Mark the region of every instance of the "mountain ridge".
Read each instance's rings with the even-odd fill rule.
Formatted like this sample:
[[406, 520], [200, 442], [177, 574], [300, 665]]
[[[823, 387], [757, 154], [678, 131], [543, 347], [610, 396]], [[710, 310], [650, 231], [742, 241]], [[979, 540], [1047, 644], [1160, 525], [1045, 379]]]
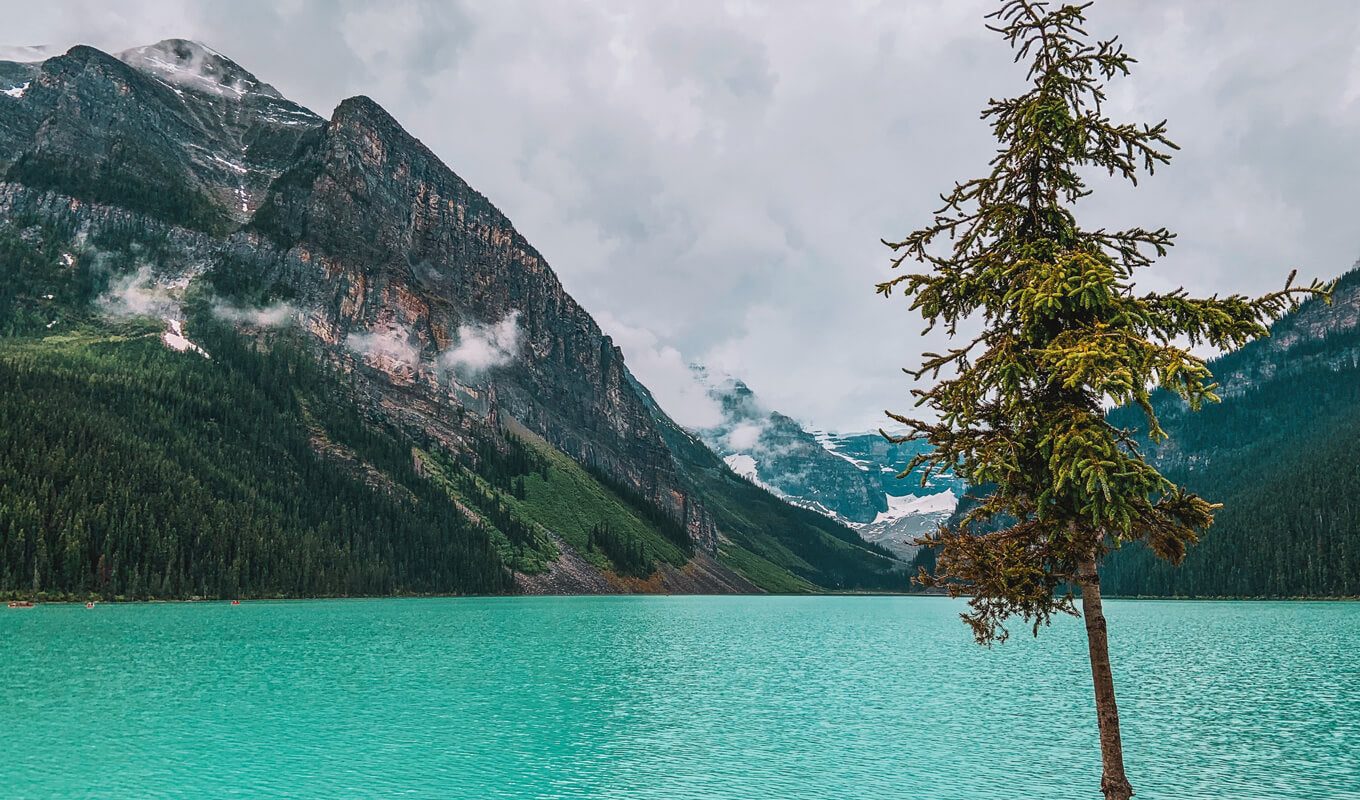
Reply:
[[[15, 256], [32, 269], [10, 294], [12, 331], [104, 326], [75, 301], [57, 309], [38, 286], [74, 279], [83, 287], [71, 297], [121, 290], [156, 299], [159, 314], [188, 320], [185, 337], [196, 337], [191, 306], [204, 304], [258, 346], [270, 347], [281, 326], [299, 331], [311, 352], [337, 374], [349, 399], [374, 423], [456, 455], [450, 492], [490, 493], [489, 510], [513, 505], [532, 471], [491, 488], [472, 478], [487, 448], [505, 448], [487, 433], [521, 425], [600, 477], [573, 479], [577, 488], [605, 480], [599, 514], [614, 515], [609, 504], [636, 502], [658, 510], [685, 531], [686, 546], [753, 576], [763, 588], [895, 586], [894, 561], [830, 520], [807, 518], [737, 477], [672, 421], [628, 371], [621, 352], [563, 287], [545, 260], [490, 201], [467, 184], [367, 96], [348, 98], [325, 120], [298, 106], [212, 49], [175, 39], [122, 54], [148, 72], [84, 45], [37, 64], [0, 63], [0, 81], [28, 78], [21, 97], [0, 97], [0, 222], [36, 224], [52, 242], [48, 254]], [[634, 561], [627, 540], [654, 566], [665, 550], [665, 522], [644, 509], [618, 518], [631, 539], [610, 527], [596, 537], [584, 529], [536, 534], [509, 512], [492, 514], [521, 537], [504, 556], [541, 567], [546, 553], [560, 552], [548, 534], [562, 535], [594, 566]], [[204, 81], [221, 78], [236, 89], [205, 91]]]
[[[1352, 501], [1360, 440], [1355, 410], [1360, 404], [1360, 270], [1354, 268], [1336, 281], [1330, 301], [1310, 300], [1271, 325], [1271, 336], [1210, 362], [1224, 399], [1193, 413], [1175, 398], [1159, 391], [1153, 402], [1169, 438], [1158, 445], [1143, 445], [1149, 460], [1171, 480], [1222, 506], [1206, 536], [1190, 550], [1180, 567], [1159, 562], [1141, 546], [1112, 554], [1101, 577], [1109, 592], [1127, 595], [1264, 597], [1360, 597], [1360, 508]], [[1145, 424], [1134, 409], [1118, 409], [1110, 413], [1111, 422], [1145, 437]]]

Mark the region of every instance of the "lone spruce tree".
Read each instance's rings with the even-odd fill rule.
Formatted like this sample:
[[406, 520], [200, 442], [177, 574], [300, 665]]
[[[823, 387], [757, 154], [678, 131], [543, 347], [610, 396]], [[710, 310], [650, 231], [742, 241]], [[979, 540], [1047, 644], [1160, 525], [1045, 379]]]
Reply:
[[888, 413], [910, 430], [893, 441], [925, 440], [933, 447], [907, 469], [952, 470], [972, 486], [995, 488], [955, 529], [943, 528], [920, 542], [937, 550], [937, 572], [916, 579], [971, 598], [964, 618], [983, 645], [1007, 638], [1007, 619], [1017, 615], [1037, 631], [1057, 613], [1075, 613], [1077, 589], [1087, 632], [1103, 763], [1102, 791], [1108, 800], [1124, 800], [1134, 793], [1125, 773], [1097, 567], [1107, 552], [1139, 540], [1161, 557], [1177, 563], [1213, 520], [1214, 505], [1169, 482], [1142, 458], [1132, 433], [1111, 427], [1102, 409], [1134, 403], [1145, 412], [1150, 439], [1164, 439], [1149, 396], [1158, 386], [1183, 398], [1193, 410], [1218, 398], [1207, 364], [1187, 348], [1203, 343], [1227, 350], [1268, 334], [1267, 326], [1304, 296], [1325, 295], [1323, 287], [1294, 288], [1292, 273], [1283, 290], [1254, 300], [1240, 295], [1194, 299], [1181, 290], [1165, 294], [1134, 294], [1131, 274], [1167, 252], [1175, 235], [1164, 229], [1088, 230], [1079, 226], [1072, 209], [1089, 192], [1083, 175], [1100, 170], [1136, 183], [1139, 172], [1167, 163], [1175, 146], [1166, 136], [1165, 122], [1154, 125], [1115, 124], [1102, 113], [1104, 81], [1127, 73], [1134, 61], [1114, 39], [1090, 44], [1082, 27], [1089, 3], [1052, 8], [1039, 0], [1005, 0], [988, 27], [1000, 33], [1029, 67], [1030, 90], [1016, 98], [990, 101], [983, 113], [1000, 145], [987, 176], [957, 184], [930, 225], [892, 243], [894, 268], [914, 259], [927, 271], [901, 275], [877, 286], [885, 296], [900, 288], [927, 322], [954, 337], [960, 324], [983, 326], [980, 336], [944, 354], [927, 353], [915, 377], [935, 381], [933, 388], [914, 390], [916, 405], [933, 411], [922, 419]]

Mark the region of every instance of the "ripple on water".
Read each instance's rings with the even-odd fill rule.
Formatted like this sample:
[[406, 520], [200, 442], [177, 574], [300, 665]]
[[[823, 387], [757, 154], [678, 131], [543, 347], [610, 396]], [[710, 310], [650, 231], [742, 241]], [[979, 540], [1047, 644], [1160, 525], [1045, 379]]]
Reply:
[[[0, 615], [0, 728], [7, 738], [0, 764], [0, 796], [7, 798], [277, 797], [320, 798], [617, 798], [621, 800], [828, 798], [863, 800], [1030, 800], [1098, 797], [1098, 749], [1080, 621], [1064, 618], [1034, 641], [1023, 635], [989, 651], [974, 645], [953, 601], [929, 598], [659, 597], [370, 600], [221, 604], [51, 606]], [[1109, 617], [1130, 773], [1141, 799], [1344, 800], [1360, 797], [1360, 657], [1360, 604], [1110, 602]]]

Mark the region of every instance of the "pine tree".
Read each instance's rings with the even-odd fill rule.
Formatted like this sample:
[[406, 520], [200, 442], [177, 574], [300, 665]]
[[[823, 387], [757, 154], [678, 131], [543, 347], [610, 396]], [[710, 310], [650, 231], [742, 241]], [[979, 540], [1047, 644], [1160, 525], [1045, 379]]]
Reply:
[[1129, 432], [1112, 427], [1102, 410], [1112, 404], [1140, 407], [1154, 441], [1164, 438], [1148, 396], [1157, 387], [1176, 393], [1194, 409], [1217, 400], [1211, 372], [1187, 347], [1233, 348], [1268, 334], [1267, 326], [1303, 296], [1326, 294], [1322, 287], [1293, 288], [1291, 275], [1283, 290], [1254, 300], [1240, 295], [1194, 299], [1185, 292], [1134, 295], [1132, 274], [1167, 252], [1175, 235], [1165, 229], [1089, 230], [1079, 227], [1072, 209], [1089, 192], [1082, 173], [1093, 168], [1131, 181], [1171, 159], [1165, 125], [1116, 124], [1103, 114], [1104, 82], [1127, 73], [1134, 61], [1114, 39], [1091, 44], [1081, 26], [1090, 3], [1053, 8], [1036, 0], [1005, 0], [990, 24], [1028, 64], [1029, 90], [1015, 98], [990, 101], [982, 114], [1000, 144], [987, 176], [956, 184], [931, 224], [893, 243], [895, 268], [910, 259], [925, 265], [926, 272], [898, 276], [877, 287], [886, 296], [899, 287], [932, 328], [940, 324], [950, 337], [980, 322], [983, 331], [970, 342], [942, 354], [928, 353], [914, 376], [935, 381], [929, 389], [913, 390], [922, 418], [888, 413], [910, 430], [893, 442], [924, 440], [933, 447], [906, 470], [925, 466], [924, 476], [951, 469], [974, 486], [996, 487], [955, 529], [942, 528], [921, 542], [936, 549], [937, 571], [917, 579], [971, 597], [965, 619], [983, 645], [1007, 638], [1007, 618], [1019, 616], [1037, 632], [1055, 613], [1076, 613], [1074, 589], [1079, 589], [1095, 692], [1103, 765], [1102, 791], [1109, 800], [1123, 800], [1134, 794], [1124, 768], [1097, 568], [1105, 554], [1127, 542], [1142, 541], [1159, 557], [1176, 563], [1211, 523], [1215, 506], [1171, 483], [1144, 460]]

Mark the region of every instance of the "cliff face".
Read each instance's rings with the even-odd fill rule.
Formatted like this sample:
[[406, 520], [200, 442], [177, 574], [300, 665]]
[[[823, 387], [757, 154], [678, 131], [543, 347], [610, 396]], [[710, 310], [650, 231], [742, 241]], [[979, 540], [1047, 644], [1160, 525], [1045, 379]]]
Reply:
[[[314, 351], [345, 374], [353, 397], [369, 415], [455, 451], [470, 447], [470, 418], [494, 429], [512, 420], [681, 525], [698, 550], [781, 567], [822, 585], [869, 585], [893, 565], [880, 553], [861, 547], [851, 531], [822, 517], [809, 518], [744, 482], [666, 415], [628, 371], [621, 352], [565, 290], [545, 260], [486, 198], [471, 188], [373, 101], [360, 96], [342, 102], [327, 121], [298, 106], [228, 59], [198, 43], [170, 40], [113, 56], [83, 46], [38, 64], [0, 63], [0, 221], [16, 226], [28, 219], [69, 233], [69, 250], [114, 264], [105, 277], [116, 284], [133, 271], [179, 303], [188, 287], [208, 281], [217, 300], [256, 309], [265, 304], [306, 331]], [[117, 258], [98, 250], [108, 241], [122, 242]], [[246, 329], [263, 324], [256, 313], [239, 318]]]
[[[312, 313], [309, 322], [324, 340], [340, 348], [354, 334], [381, 330], [416, 349], [419, 358], [410, 374], [391, 374], [392, 381], [418, 385], [431, 397], [494, 396], [496, 410], [511, 415], [580, 462], [604, 469], [683, 517], [693, 503], [678, 482], [653, 414], [633, 390], [621, 352], [566, 292], [544, 259], [488, 200], [466, 184], [370, 99], [359, 97], [343, 101], [320, 136], [272, 188], [254, 222], [254, 230], [288, 248], [306, 268], [291, 269], [285, 278]], [[439, 356], [463, 345], [468, 332], [498, 327], [504, 332], [496, 343], [506, 362], [479, 369], [477, 364], [451, 365]], [[695, 537], [711, 547], [713, 531], [700, 528]]]

